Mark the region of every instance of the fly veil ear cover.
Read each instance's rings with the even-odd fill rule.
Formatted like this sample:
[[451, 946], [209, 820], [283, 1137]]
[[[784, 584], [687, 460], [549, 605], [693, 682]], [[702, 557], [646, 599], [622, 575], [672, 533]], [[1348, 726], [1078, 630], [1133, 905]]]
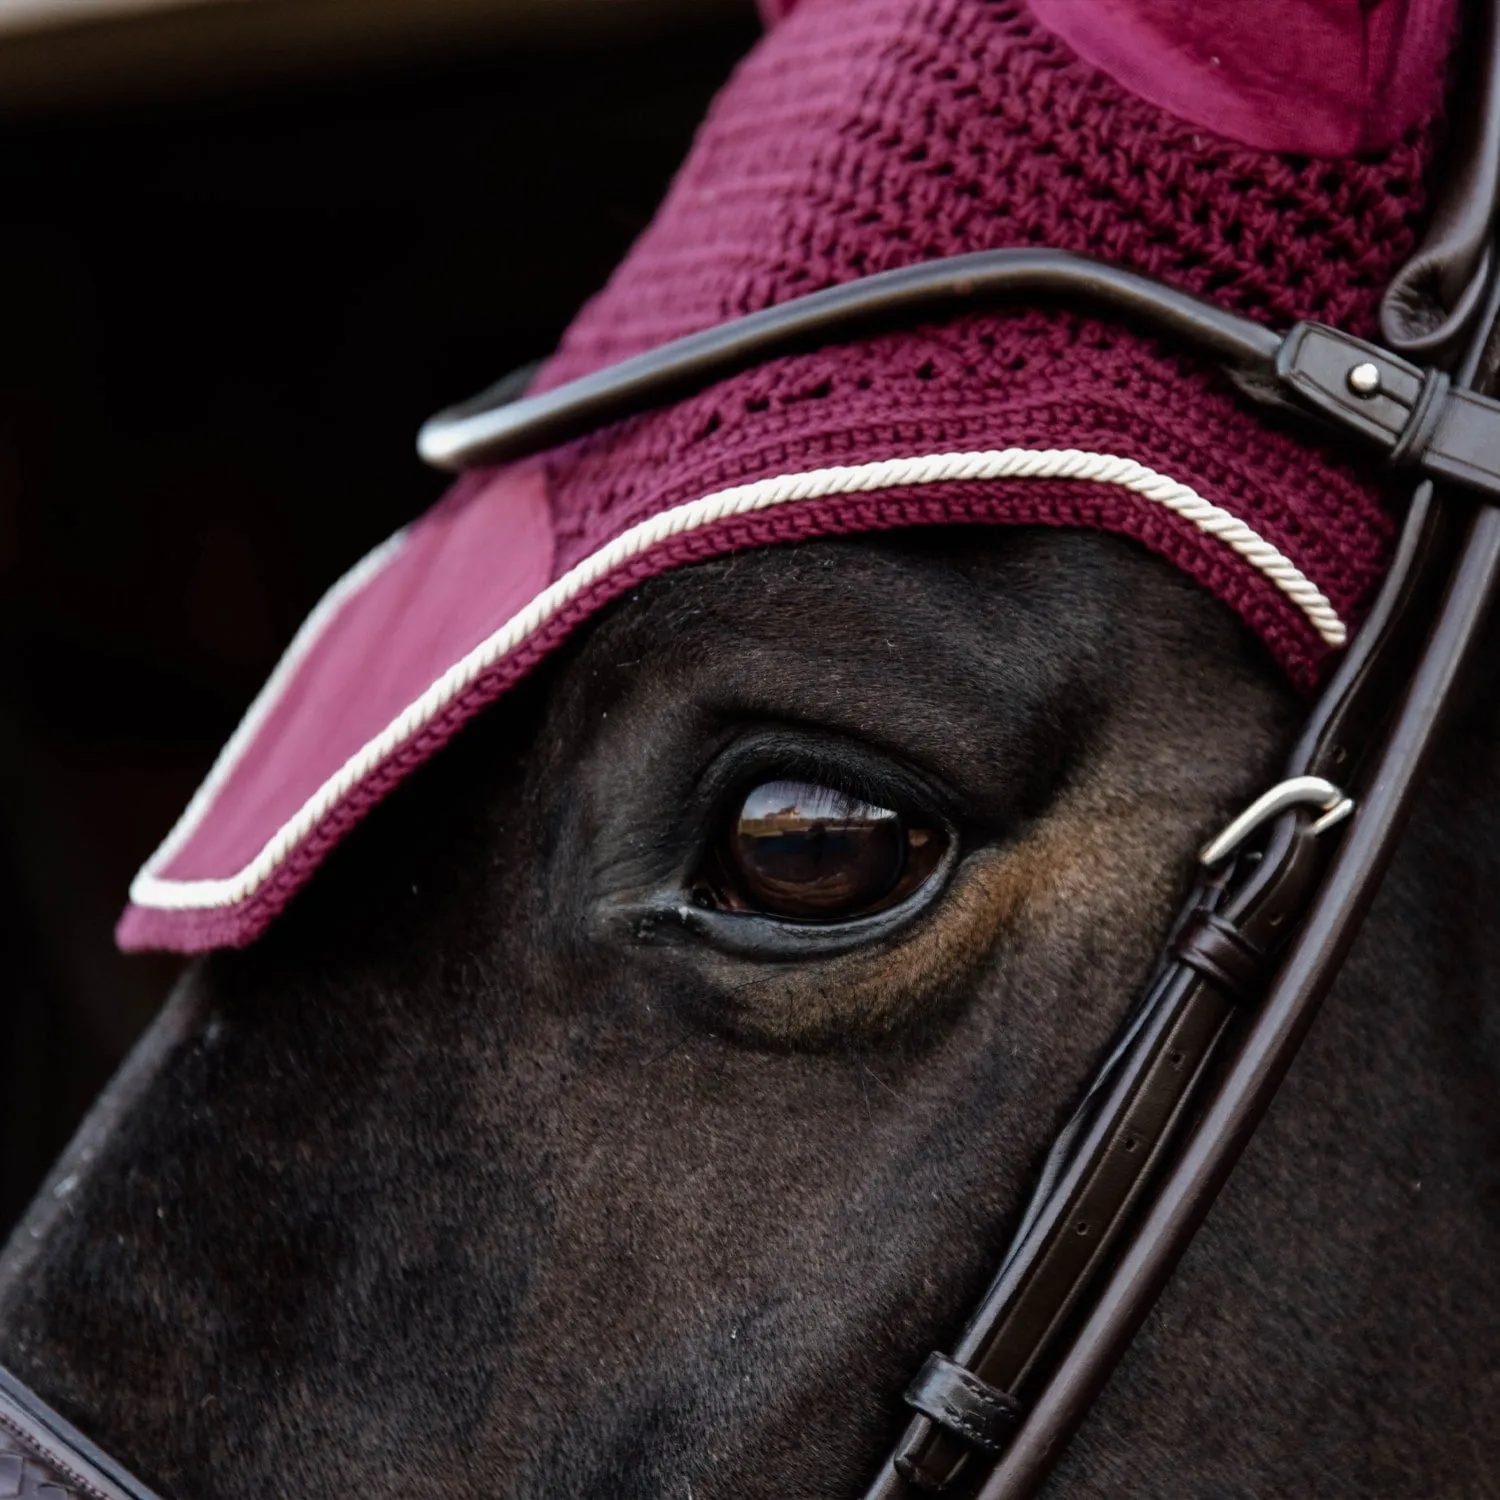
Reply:
[[[959, 522], [1087, 526], [1127, 535], [1181, 567], [1240, 614], [1299, 688], [1313, 688], [1357, 620], [1386, 559], [1393, 529], [1381, 480], [1357, 458], [1249, 408], [1223, 377], [1184, 352], [1107, 321], [1053, 308], [978, 313], [780, 358], [523, 464], [467, 475], [441, 504], [341, 581], [308, 622], [173, 834], [136, 880], [118, 933], [123, 946], [200, 950], [253, 940], [362, 814], [601, 607], [648, 575], [740, 547], [883, 528]], [[1406, 107], [1368, 113], [1398, 135], [1331, 158], [1262, 148], [1147, 101], [1083, 58], [1017, 0], [805, 0], [749, 56], [718, 100], [656, 218], [603, 292], [581, 313], [537, 383], [545, 389], [701, 328], [874, 272], [981, 249], [1042, 244], [1092, 255], [1188, 288], [1279, 329], [1305, 316], [1371, 335], [1380, 292], [1414, 245], [1442, 64], [1441, 46], [1394, 46], [1381, 89]], [[1445, 39], [1453, 0], [1351, 4], [1335, 52], [1366, 56], [1374, 34]], [[1121, 0], [1059, 4], [1099, 23], [1076, 43], [1097, 52], [1153, 11]], [[1255, 4], [1189, 5], [1166, 41], [1205, 36], [1204, 27]], [[1292, 100], [1308, 84], [1294, 74], [1254, 80]], [[1151, 52], [1135, 36], [1125, 60], [1149, 77]]]

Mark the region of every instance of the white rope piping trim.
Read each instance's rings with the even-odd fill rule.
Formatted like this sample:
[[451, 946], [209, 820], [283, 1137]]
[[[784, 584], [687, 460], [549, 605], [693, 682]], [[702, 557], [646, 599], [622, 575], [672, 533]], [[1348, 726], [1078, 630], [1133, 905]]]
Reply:
[[779, 476], [722, 490], [667, 511], [634, 526], [572, 568], [499, 629], [456, 662], [390, 724], [346, 761], [272, 838], [250, 864], [233, 876], [179, 881], [157, 875], [191, 837], [296, 670], [342, 604], [367, 583], [402, 546], [404, 532], [379, 547], [334, 586], [309, 617], [174, 829], [131, 884], [130, 896], [135, 905], [167, 911], [234, 906], [252, 896], [336, 804], [482, 674], [598, 580], [661, 542], [722, 520], [789, 503], [943, 482], [1032, 478], [1080, 480], [1119, 487], [1174, 512], [1242, 557], [1298, 606], [1326, 644], [1344, 646], [1348, 631], [1326, 597], [1292, 562], [1240, 520], [1186, 486], [1131, 459], [1077, 450], [1008, 449], [901, 458]]

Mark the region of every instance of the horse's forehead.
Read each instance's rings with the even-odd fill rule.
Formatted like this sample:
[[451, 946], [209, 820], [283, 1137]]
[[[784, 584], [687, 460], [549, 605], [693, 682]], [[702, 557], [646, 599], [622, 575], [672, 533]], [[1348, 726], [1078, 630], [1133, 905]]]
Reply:
[[[190, 951], [250, 941], [361, 814], [603, 606], [652, 574], [741, 548], [888, 528], [955, 523], [1047, 524], [1102, 529], [1129, 537], [1176, 564], [1241, 615], [1299, 687], [1313, 687], [1346, 637], [1384, 565], [1392, 529], [1384, 492], [1348, 455], [1261, 421], [1219, 377], [1130, 330], [1049, 313], [980, 314], [775, 360], [533, 462], [468, 476], [435, 510], [355, 569], [314, 613], [174, 833], [137, 879], [119, 936], [126, 945]], [[1044, 244], [1101, 256], [1191, 288], [1274, 324], [1306, 316], [1368, 329], [1381, 290], [1412, 245], [1432, 132], [1418, 129], [1384, 153], [1323, 162], [1259, 153], [1147, 102], [1072, 53], [1021, 4], [953, 0], [810, 0], [749, 59], [717, 102], [657, 219], [604, 291], [578, 318], [540, 381], [552, 385], [695, 328], [878, 269], [1003, 245]], [[1443, 0], [1385, 0], [1361, 13], [1412, 16], [1442, 31]], [[1422, 62], [1429, 97], [1441, 61]], [[1060, 8], [1113, 16], [1105, 3]], [[1308, 15], [1343, 14], [1331, 0]]]

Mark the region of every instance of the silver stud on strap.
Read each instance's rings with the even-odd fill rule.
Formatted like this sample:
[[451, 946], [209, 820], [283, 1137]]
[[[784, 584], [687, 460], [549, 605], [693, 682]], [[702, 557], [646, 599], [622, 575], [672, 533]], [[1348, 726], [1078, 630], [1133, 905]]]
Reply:
[[1351, 366], [1346, 378], [1349, 389], [1357, 396], [1367, 399], [1379, 394], [1381, 387], [1381, 376], [1379, 368], [1375, 363], [1367, 361]]

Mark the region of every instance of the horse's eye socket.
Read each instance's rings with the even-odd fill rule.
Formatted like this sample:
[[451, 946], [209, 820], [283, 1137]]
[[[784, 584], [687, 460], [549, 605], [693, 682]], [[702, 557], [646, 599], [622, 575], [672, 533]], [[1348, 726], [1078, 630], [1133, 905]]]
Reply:
[[867, 914], [894, 904], [921, 884], [939, 863], [947, 842], [943, 831], [822, 785], [785, 780], [766, 783], [749, 792], [720, 839], [712, 872], [699, 884], [698, 897], [723, 908], [805, 920], [837, 920]]

